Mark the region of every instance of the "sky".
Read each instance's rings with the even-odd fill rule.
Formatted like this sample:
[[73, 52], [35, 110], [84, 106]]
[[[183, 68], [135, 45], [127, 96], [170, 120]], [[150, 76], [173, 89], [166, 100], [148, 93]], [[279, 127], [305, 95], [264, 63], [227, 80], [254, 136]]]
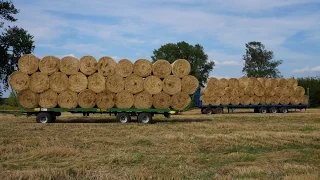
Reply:
[[198, 44], [202, 45], [209, 58], [209, 61], [214, 61], [216, 65], [210, 73], [211, 77], [225, 78], [238, 77], [242, 76], [243, 61], [242, 57], [245, 53], [245, 44], [251, 41], [261, 41], [267, 49], [273, 51], [275, 60], [283, 60], [283, 64], [278, 67], [284, 78], [295, 77], [316, 76], [320, 74], [320, 0], [208, 0], [118, 0], [114, 1], [98, 0], [69, 0], [65, 2], [61, 0], [34, 0], [30, 1], [20, 0], [11, 0], [20, 11], [16, 17], [18, 21], [13, 24], [25, 29], [34, 36], [35, 44], [35, 54], [40, 58], [47, 55], [54, 55], [61, 58], [67, 55], [72, 55], [78, 58], [85, 55], [91, 55], [98, 59], [103, 56], [110, 56], [117, 60], [124, 58], [134, 61], [140, 58], [145, 58], [151, 60], [153, 50], [167, 43], [175, 43], [184, 41], [192, 45]]

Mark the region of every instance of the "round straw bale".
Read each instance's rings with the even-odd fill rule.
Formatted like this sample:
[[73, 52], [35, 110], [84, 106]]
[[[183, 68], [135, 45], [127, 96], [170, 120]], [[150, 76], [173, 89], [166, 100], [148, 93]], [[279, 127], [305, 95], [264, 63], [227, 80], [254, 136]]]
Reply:
[[116, 73], [122, 77], [126, 77], [132, 74], [133, 70], [133, 63], [128, 59], [121, 59], [117, 64], [116, 69]]
[[231, 78], [228, 80], [228, 84], [230, 88], [231, 87], [234, 88], [239, 87], [239, 80], [236, 78]]
[[117, 93], [124, 90], [125, 83], [124, 82], [124, 78], [117, 74], [114, 74], [114, 75], [107, 77], [106, 84], [106, 89], [111, 92], [116, 93]]
[[289, 97], [281, 96], [280, 99], [280, 104], [285, 105], [289, 104], [290, 102], [290, 98]]
[[198, 79], [194, 76], [190, 75], [186, 75], [188, 76], [183, 77], [181, 81], [181, 91], [186, 93], [189, 94], [194, 94], [198, 87], [199, 87], [199, 83]]
[[229, 97], [234, 95], [234, 91], [232, 90], [235, 90], [231, 87], [226, 87], [225, 90], [224, 96], [225, 94], [225, 96], [229, 96]]
[[266, 78], [257, 78], [257, 79], [262, 86], [264, 87], [265, 85]]
[[170, 103], [172, 108], [176, 110], [180, 111], [184, 109], [190, 104], [191, 100], [190, 96], [186, 93], [182, 92], [180, 92], [175, 94], [171, 97], [171, 101]]
[[241, 97], [245, 95], [244, 88], [240, 87], [235, 87], [233, 90], [233, 95], [236, 96]]
[[249, 105], [251, 101], [251, 100], [250, 96], [246, 95], [243, 95], [245, 96], [240, 97], [240, 104], [245, 105]]
[[267, 78], [265, 81], [265, 87], [268, 88], [273, 88], [273, 89], [277, 87], [278, 85], [278, 80], [273, 78]]
[[280, 97], [276, 96], [265, 96], [265, 100], [266, 104], [273, 104], [278, 105], [280, 102]]
[[287, 86], [293, 88], [297, 87], [298, 85], [298, 83], [296, 79], [294, 78], [290, 78], [288, 79], [287, 80]]
[[303, 87], [299, 86], [298, 86], [293, 89], [294, 93], [294, 96], [299, 97], [303, 96], [304, 94], [305, 96], [305, 89]]
[[254, 96], [254, 86], [246, 86], [248, 87], [244, 88], [245, 95], [252, 96]]
[[148, 77], [144, 79], [144, 89], [149, 93], [153, 95], [154, 94], [156, 94], [162, 91], [163, 86], [163, 82], [159, 77], [155, 76], [148, 76]]
[[67, 75], [61, 72], [57, 72], [53, 73], [53, 74], [49, 76], [49, 80], [50, 88], [51, 89], [56, 92], [59, 93], [60, 93], [68, 88], [69, 84], [69, 80]]
[[146, 91], [143, 91], [135, 95], [134, 96], [134, 107], [137, 108], [147, 109], [152, 107], [152, 95]]
[[117, 65], [116, 61], [111, 57], [109, 56], [104, 56], [100, 58], [98, 62], [98, 72], [102, 74], [104, 76], [111, 76], [115, 74]]
[[297, 105], [300, 104], [299, 99], [299, 98], [292, 96], [289, 98], [289, 103], [293, 105]]
[[189, 62], [187, 60], [183, 59], [179, 59], [175, 60], [172, 64], [172, 74], [178, 76], [180, 78], [181, 78], [189, 74], [191, 70], [191, 66]]
[[157, 60], [154, 64], [153, 62], [152, 69], [153, 75], [154, 75], [160, 78], [164, 78], [170, 75], [171, 75], [172, 69], [172, 67], [170, 63], [166, 60], [165, 60], [159, 59], [161, 60]]
[[45, 91], [50, 88], [49, 79], [48, 75], [45, 74], [41, 72], [34, 72], [36, 73], [32, 74], [30, 78], [29, 89], [36, 93], [40, 93]]
[[40, 98], [39, 103], [40, 107], [45, 108], [53, 108], [57, 106], [58, 102], [58, 94], [51, 89], [49, 89], [45, 91], [40, 94]]
[[143, 91], [144, 89], [144, 79], [141, 77], [137, 75], [133, 74], [129, 76], [124, 79], [124, 86], [125, 90], [133, 94], [136, 94]]
[[97, 96], [95, 92], [89, 89], [85, 89], [85, 90], [80, 92], [78, 96], [78, 103], [80, 107], [85, 108], [93, 108], [96, 104], [96, 96]]
[[58, 57], [52, 56], [47, 56], [43, 57], [41, 61], [39, 63], [39, 68], [40, 72], [42, 72], [48, 75], [50, 75], [54, 73], [55, 72], [59, 71], [60, 63], [60, 59]]
[[278, 87], [279, 87], [283, 88], [287, 86], [287, 80], [283, 78], [279, 78], [278, 80], [277, 78], [278, 83]]
[[202, 88], [200, 91], [200, 95], [205, 95], [205, 92], [206, 88]]
[[293, 95], [294, 95], [294, 89], [291, 87], [286, 86], [286, 88], [285, 86], [282, 90], [282, 96], [289, 97]]
[[239, 77], [239, 87], [244, 88], [246, 88], [248, 86], [249, 78], [245, 77], [241, 77], [240, 79]]
[[82, 56], [80, 59], [80, 63], [79, 61], [80, 67], [80, 71], [86, 75], [91, 75], [97, 71], [97, 68], [98, 64], [96, 60], [93, 56]]
[[265, 95], [268, 96], [274, 96], [276, 93], [275, 88], [271, 87], [267, 87], [265, 91]]
[[39, 60], [35, 55], [31, 54], [26, 54], [22, 56], [21, 56], [19, 60], [18, 61], [18, 67], [19, 71], [29, 74], [33, 74], [34, 73], [38, 70], [39, 66]]
[[16, 71], [12, 73], [9, 77], [9, 83], [12, 88], [13, 89], [18, 92], [24, 90], [28, 89], [30, 81], [30, 77], [28, 76], [29, 75], [20, 71]]
[[308, 96], [306, 95], [304, 95], [300, 97], [300, 103], [303, 104], [308, 104]]
[[253, 87], [261, 85], [259, 81], [258, 82], [257, 78], [251, 77], [249, 77], [248, 82], [248, 86], [249, 86]]
[[23, 106], [25, 108], [34, 108], [38, 107], [39, 99], [39, 94], [36, 93], [28, 89], [21, 91], [18, 93], [18, 100], [21, 106]]
[[209, 95], [218, 96], [220, 97], [225, 95], [225, 89], [222, 87], [217, 87], [214, 89], [215, 90], [211, 92], [213, 93], [209, 93]]
[[260, 104], [265, 105], [266, 104], [266, 100], [265, 96], [258, 97], [260, 98]]
[[202, 104], [205, 105], [220, 105], [220, 97], [216, 96], [210, 96], [204, 95], [200, 97], [202, 101]]
[[228, 99], [230, 99], [230, 104], [235, 105], [239, 105], [240, 103], [240, 97], [236, 96], [232, 96]]
[[225, 78], [221, 78], [220, 80], [219, 78], [218, 85], [219, 87], [224, 88], [228, 87], [229, 85], [229, 83], [227, 79]]
[[221, 96], [220, 99], [220, 103], [223, 105], [229, 105], [230, 104], [230, 100], [229, 96]]
[[133, 94], [127, 91], [123, 91], [125, 90], [118, 92], [116, 95], [116, 101], [115, 103], [117, 108], [131, 108], [133, 106], [134, 102], [134, 98]]
[[181, 80], [178, 76], [174, 75], [170, 75], [165, 78], [164, 77], [163, 84], [163, 91], [171, 95], [175, 94], [181, 91]]
[[77, 58], [70, 56], [66, 56], [61, 59], [59, 67], [60, 71], [68, 75], [73, 75], [77, 73], [78, 71], [79, 73], [79, 60]]
[[250, 104], [256, 105], [260, 104], [260, 97], [258, 96], [251, 96], [250, 99]]
[[87, 76], [80, 72], [76, 72], [78, 73], [69, 76], [69, 89], [75, 92], [80, 92], [86, 89], [88, 85], [88, 81]]
[[78, 95], [77, 93], [72, 91], [68, 89], [64, 91], [58, 95], [58, 105], [62, 108], [76, 108], [78, 104]]
[[154, 95], [153, 95], [152, 99], [152, 103], [154, 108], [162, 109], [166, 109], [170, 107], [170, 95], [162, 91], [158, 93]]
[[115, 103], [115, 93], [107, 92], [108, 91], [104, 91], [99, 93], [98, 92], [96, 99], [96, 104], [98, 108], [110, 108], [114, 107]]
[[281, 87], [277, 87], [273, 90], [275, 90], [275, 95], [280, 97], [281, 95], [282, 97], [283, 92], [282, 92], [284, 88]]
[[105, 89], [106, 83], [106, 79], [102, 74], [98, 73], [95, 73], [91, 75], [88, 78], [88, 89], [89, 89], [95, 92], [95, 93], [99, 93], [105, 90], [106, 88]]
[[214, 88], [218, 86], [219, 84], [218, 85], [219, 80], [217, 78], [213, 77], [212, 77], [208, 79], [207, 82], [207, 87], [210, 88]]
[[254, 89], [254, 93], [255, 95], [260, 97], [265, 95], [265, 90], [264, 86], [260, 85], [256, 85], [258, 86], [254, 86], [253, 91]]
[[146, 59], [138, 59], [138, 60], [134, 62], [133, 69], [133, 73], [139, 76], [144, 77], [150, 76], [152, 72], [152, 63]]

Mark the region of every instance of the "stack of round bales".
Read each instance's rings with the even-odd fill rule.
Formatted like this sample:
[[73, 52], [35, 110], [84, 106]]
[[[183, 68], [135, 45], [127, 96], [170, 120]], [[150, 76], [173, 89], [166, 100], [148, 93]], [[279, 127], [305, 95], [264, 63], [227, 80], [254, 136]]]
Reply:
[[290, 104], [295, 105], [308, 103], [308, 98], [305, 94], [305, 89], [297, 84], [296, 79], [292, 78], [287, 79], [281, 78], [276, 79], [274, 78], [255, 78], [251, 77], [233, 78], [228, 79], [224, 78], [219, 79], [212, 77], [207, 80], [207, 87], [201, 90], [201, 98], [203, 105], [252, 105], [277, 104], [286, 105]]
[[54, 56], [46, 56], [41, 59], [32, 54], [26, 54], [19, 59], [18, 66], [18, 70], [11, 74], [9, 81], [10, 85], [18, 94], [18, 98], [21, 105], [26, 108], [34, 108], [38, 107], [47, 108], [52, 108], [56, 107], [65, 108], [127, 108], [153, 108], [182, 110], [190, 104], [191, 100], [190, 95], [194, 94], [199, 84], [198, 80], [194, 76], [190, 75], [191, 67], [189, 62], [184, 59], [177, 59], [171, 64], [166, 60], [158, 60], [153, 63], [146, 59], [139, 59], [133, 63], [127, 59], [122, 59], [117, 62], [111, 57], [107, 56], [96, 59], [92, 56], [84, 56], [79, 59], [71, 56], [66, 56], [61, 59]]

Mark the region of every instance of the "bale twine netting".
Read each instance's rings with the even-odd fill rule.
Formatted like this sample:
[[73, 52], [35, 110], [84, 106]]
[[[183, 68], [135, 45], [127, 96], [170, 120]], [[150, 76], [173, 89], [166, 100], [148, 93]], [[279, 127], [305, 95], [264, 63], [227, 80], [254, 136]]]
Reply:
[[133, 67], [133, 73], [141, 77], [147, 77], [151, 75], [152, 73], [152, 63], [146, 59], [139, 59], [135, 61]]
[[124, 90], [119, 92], [116, 95], [116, 102], [115, 100], [116, 107], [121, 108], [131, 108], [133, 106], [134, 102], [134, 98], [133, 94], [127, 91]]
[[98, 73], [95, 73], [91, 75], [88, 78], [88, 89], [89, 89], [95, 92], [95, 93], [99, 93], [105, 90], [106, 88], [106, 79], [102, 74]]
[[191, 70], [191, 66], [189, 62], [187, 60], [183, 59], [179, 59], [175, 60], [172, 64], [172, 74], [177, 76], [177, 77], [181, 78], [188, 75], [189, 74]]
[[180, 92], [181, 90], [181, 79], [177, 76], [175, 75], [171, 75], [164, 78], [163, 83], [163, 91], [168, 94], [172, 95]]
[[195, 92], [199, 86], [199, 82], [197, 78], [196, 77], [191, 75], [188, 75], [184, 77], [181, 80], [181, 91], [190, 95], [195, 93]]
[[58, 102], [58, 94], [51, 89], [49, 89], [44, 92], [42, 92], [39, 96], [39, 105], [44, 108], [53, 108], [57, 106]]
[[133, 74], [129, 76], [124, 79], [124, 89], [129, 92], [133, 94], [136, 94], [143, 91], [144, 89], [144, 79], [141, 77], [137, 75]]
[[97, 71], [98, 64], [96, 60], [93, 56], [84, 56], [80, 58], [80, 60], [79, 64], [80, 68], [79, 68], [82, 73], [86, 75], [91, 75]]
[[50, 88], [49, 79], [48, 75], [44, 73], [40, 72], [35, 72], [35, 73], [31, 75], [30, 79], [29, 88], [30, 90], [36, 93], [41, 93], [45, 91]]
[[35, 55], [31, 54], [25, 54], [19, 59], [18, 63], [18, 67], [19, 71], [23, 72], [27, 74], [32, 74], [36, 72], [39, 68], [39, 60]]
[[96, 93], [93, 91], [89, 89], [87, 89], [83, 91], [78, 94], [78, 105], [83, 108], [93, 108], [96, 104]]
[[144, 79], [144, 90], [153, 95], [154, 94], [156, 94], [162, 91], [163, 87], [163, 82], [159, 77], [155, 76], [148, 76], [148, 77]]
[[184, 109], [190, 104], [191, 100], [190, 96], [186, 93], [182, 92], [178, 92], [180, 93], [177, 93], [172, 96], [171, 95], [170, 103], [172, 108], [176, 110], [182, 110]]
[[53, 73], [53, 74], [49, 76], [49, 81], [50, 89], [52, 89], [54, 91], [58, 93], [60, 93], [68, 88], [69, 84], [69, 79], [67, 75], [61, 72], [57, 72]]
[[151, 108], [152, 106], [152, 95], [146, 91], [144, 91], [134, 95], [134, 107], [136, 108], [140, 108], [144, 109]]
[[39, 103], [39, 94], [32, 91], [28, 89], [27, 89], [25, 90], [24, 90], [18, 93], [18, 98], [20, 105], [24, 107], [25, 108], [34, 108], [38, 107]]
[[58, 105], [62, 108], [76, 108], [78, 105], [78, 93], [75, 92], [68, 89], [64, 91], [58, 95]]
[[14, 71], [9, 77], [9, 81], [8, 79], [10, 86], [11, 84], [12, 89], [18, 92], [28, 89], [30, 81], [30, 77], [28, 76], [29, 75], [20, 71]]
[[153, 107], [161, 109], [166, 109], [170, 107], [170, 95], [162, 91], [158, 93], [154, 95], [153, 94], [152, 101]]
[[116, 73], [122, 77], [126, 77], [132, 74], [133, 70], [133, 64], [130, 60], [126, 59], [122, 59], [117, 63], [116, 68]]
[[71, 91], [78, 92], [84, 91], [87, 87], [88, 85], [88, 81], [87, 76], [80, 72], [76, 72], [78, 73], [69, 76], [69, 87], [68, 87]]
[[48, 75], [50, 75], [54, 73], [55, 72], [59, 71], [60, 63], [60, 59], [58, 57], [52, 56], [46, 56], [44, 57], [43, 57], [39, 63], [39, 68], [40, 72], [44, 73]]
[[96, 100], [96, 104], [98, 108], [110, 108], [114, 107], [115, 103], [115, 93], [110, 93], [112, 92], [103, 91], [105, 92], [101, 92], [97, 94]]
[[60, 71], [68, 75], [73, 75], [77, 73], [78, 71], [79, 73], [79, 60], [77, 58], [70, 56], [66, 56], [62, 58], [60, 62], [59, 67]]
[[124, 78], [117, 74], [114, 74], [114, 75], [107, 77], [106, 84], [106, 89], [111, 92], [116, 93], [117, 93], [124, 90], [125, 85]]
[[166, 60], [159, 59], [161, 60], [157, 60], [154, 64], [153, 62], [152, 69], [153, 75], [154, 75], [160, 78], [164, 78], [170, 75], [171, 75], [172, 71], [172, 65]]
[[114, 75], [116, 71], [117, 64], [115, 60], [112, 57], [108, 56], [105, 56], [101, 57], [98, 61], [98, 72], [102, 74], [102, 75], [107, 77], [110, 76]]

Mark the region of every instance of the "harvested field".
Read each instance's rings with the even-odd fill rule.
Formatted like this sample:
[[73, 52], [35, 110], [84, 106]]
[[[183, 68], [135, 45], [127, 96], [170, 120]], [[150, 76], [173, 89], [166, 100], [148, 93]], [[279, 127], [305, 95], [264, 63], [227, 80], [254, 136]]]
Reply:
[[4, 180], [9, 179], [151, 179], [181, 179], [222, 179], [320, 179], [320, 109], [310, 109], [300, 112], [284, 114], [260, 114], [239, 112], [235, 114], [207, 115], [200, 114], [200, 109], [172, 116], [169, 120], [159, 115], [154, 116], [155, 124], [147, 125], [135, 123], [123, 124], [115, 123], [114, 116], [104, 115], [94, 115], [87, 117], [75, 114], [63, 113], [62, 117], [58, 117], [56, 124], [36, 124], [33, 117], [15, 117], [11, 115], [0, 115], [0, 178]]

